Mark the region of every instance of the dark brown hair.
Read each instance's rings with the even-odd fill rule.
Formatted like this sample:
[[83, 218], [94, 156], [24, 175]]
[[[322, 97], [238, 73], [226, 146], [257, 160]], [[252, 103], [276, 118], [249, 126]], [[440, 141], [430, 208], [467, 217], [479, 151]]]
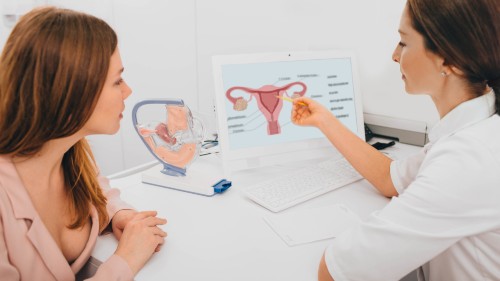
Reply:
[[[0, 58], [0, 136], [0, 154], [6, 154], [28, 156], [38, 152], [47, 141], [72, 135], [79, 131], [89, 119], [95, 107], [104, 84], [112, 56], [117, 46], [117, 36], [107, 23], [93, 16], [69, 10], [48, 7], [33, 10], [21, 18], [10, 34]], [[106, 226], [108, 219], [106, 208], [106, 199], [97, 181], [97, 170], [93, 156], [86, 140], [82, 139], [65, 153], [62, 163], [74, 218], [69, 228], [77, 228], [83, 226], [90, 216], [91, 204], [96, 207], [99, 217], [99, 225], [101, 230]]]
[[500, 115], [500, 1], [496, 0], [408, 0], [407, 5], [413, 27], [424, 37], [426, 48], [444, 58], [446, 63], [463, 71], [465, 79], [472, 93], [482, 95], [487, 85], [493, 89], [496, 96], [496, 113]]

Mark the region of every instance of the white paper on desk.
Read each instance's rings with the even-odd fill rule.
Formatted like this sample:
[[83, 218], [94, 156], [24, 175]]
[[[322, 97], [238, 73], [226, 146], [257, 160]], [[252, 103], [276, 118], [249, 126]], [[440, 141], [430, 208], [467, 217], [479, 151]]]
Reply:
[[342, 232], [359, 223], [360, 221], [359, 217], [344, 205], [338, 204], [324, 207], [310, 209], [287, 213], [279, 215], [267, 216], [263, 218], [269, 225], [289, 246], [293, 246], [331, 238], [335, 237]]

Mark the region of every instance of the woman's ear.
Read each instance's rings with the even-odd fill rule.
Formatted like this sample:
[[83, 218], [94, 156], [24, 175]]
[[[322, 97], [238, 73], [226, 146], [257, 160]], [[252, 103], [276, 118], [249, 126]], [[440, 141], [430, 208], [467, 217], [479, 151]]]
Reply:
[[454, 66], [449, 64], [444, 58], [440, 58], [440, 62], [439, 63], [441, 64], [442, 72], [449, 74], [453, 73], [454, 74], [458, 76], [463, 76], [464, 74], [464, 72], [458, 68]]
[[458, 76], [463, 76], [464, 74], [464, 72], [458, 68], [454, 66], [447, 66], [450, 72], [453, 73]]

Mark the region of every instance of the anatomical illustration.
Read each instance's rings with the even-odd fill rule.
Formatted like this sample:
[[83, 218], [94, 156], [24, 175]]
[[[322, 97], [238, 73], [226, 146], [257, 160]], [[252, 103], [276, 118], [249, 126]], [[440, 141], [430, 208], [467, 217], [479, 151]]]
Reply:
[[[237, 111], [244, 111], [247, 107], [248, 104], [255, 95], [258, 106], [261, 112], [265, 117], [268, 123], [267, 131], [268, 135], [280, 134], [281, 128], [278, 122], [278, 118], [284, 101], [276, 97], [279, 96], [284, 96], [294, 98], [302, 96], [306, 93], [307, 87], [304, 83], [296, 81], [283, 86], [265, 85], [257, 89], [247, 88], [249, 87], [238, 86], [232, 87], [226, 91], [226, 97], [233, 105], [233, 109]], [[231, 93], [238, 90], [250, 94], [250, 98], [247, 101], [243, 96], [235, 97]], [[301, 87], [302, 91], [296, 91], [290, 96], [288, 95], [287, 90], [297, 85]]]
[[160, 160], [165, 163], [179, 168], [184, 169], [195, 159], [198, 154], [202, 136], [202, 129], [201, 124], [193, 124], [193, 118], [188, 107], [184, 105], [167, 105], [165, 106], [167, 115], [166, 122], [151, 122], [147, 124], [137, 124], [137, 131], [144, 141], [149, 147], [151, 152]]

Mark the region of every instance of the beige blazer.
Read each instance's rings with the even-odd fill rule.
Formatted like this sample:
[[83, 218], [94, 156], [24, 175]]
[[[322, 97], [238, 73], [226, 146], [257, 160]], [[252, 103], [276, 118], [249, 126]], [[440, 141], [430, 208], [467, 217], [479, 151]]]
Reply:
[[[97, 210], [93, 208], [91, 213], [92, 225], [89, 239], [81, 255], [70, 266], [40, 218], [12, 162], [11, 158], [0, 155], [0, 280], [75, 280], [75, 275], [87, 262], [95, 245], [99, 230]], [[107, 261], [103, 262], [95, 274], [90, 280], [133, 280], [133, 275], [131, 270], [123, 259], [116, 255], [112, 255]], [[110, 188], [108, 179], [100, 177], [99, 182], [108, 200], [107, 211], [111, 219], [118, 210], [132, 208], [119, 199], [119, 190]]]

